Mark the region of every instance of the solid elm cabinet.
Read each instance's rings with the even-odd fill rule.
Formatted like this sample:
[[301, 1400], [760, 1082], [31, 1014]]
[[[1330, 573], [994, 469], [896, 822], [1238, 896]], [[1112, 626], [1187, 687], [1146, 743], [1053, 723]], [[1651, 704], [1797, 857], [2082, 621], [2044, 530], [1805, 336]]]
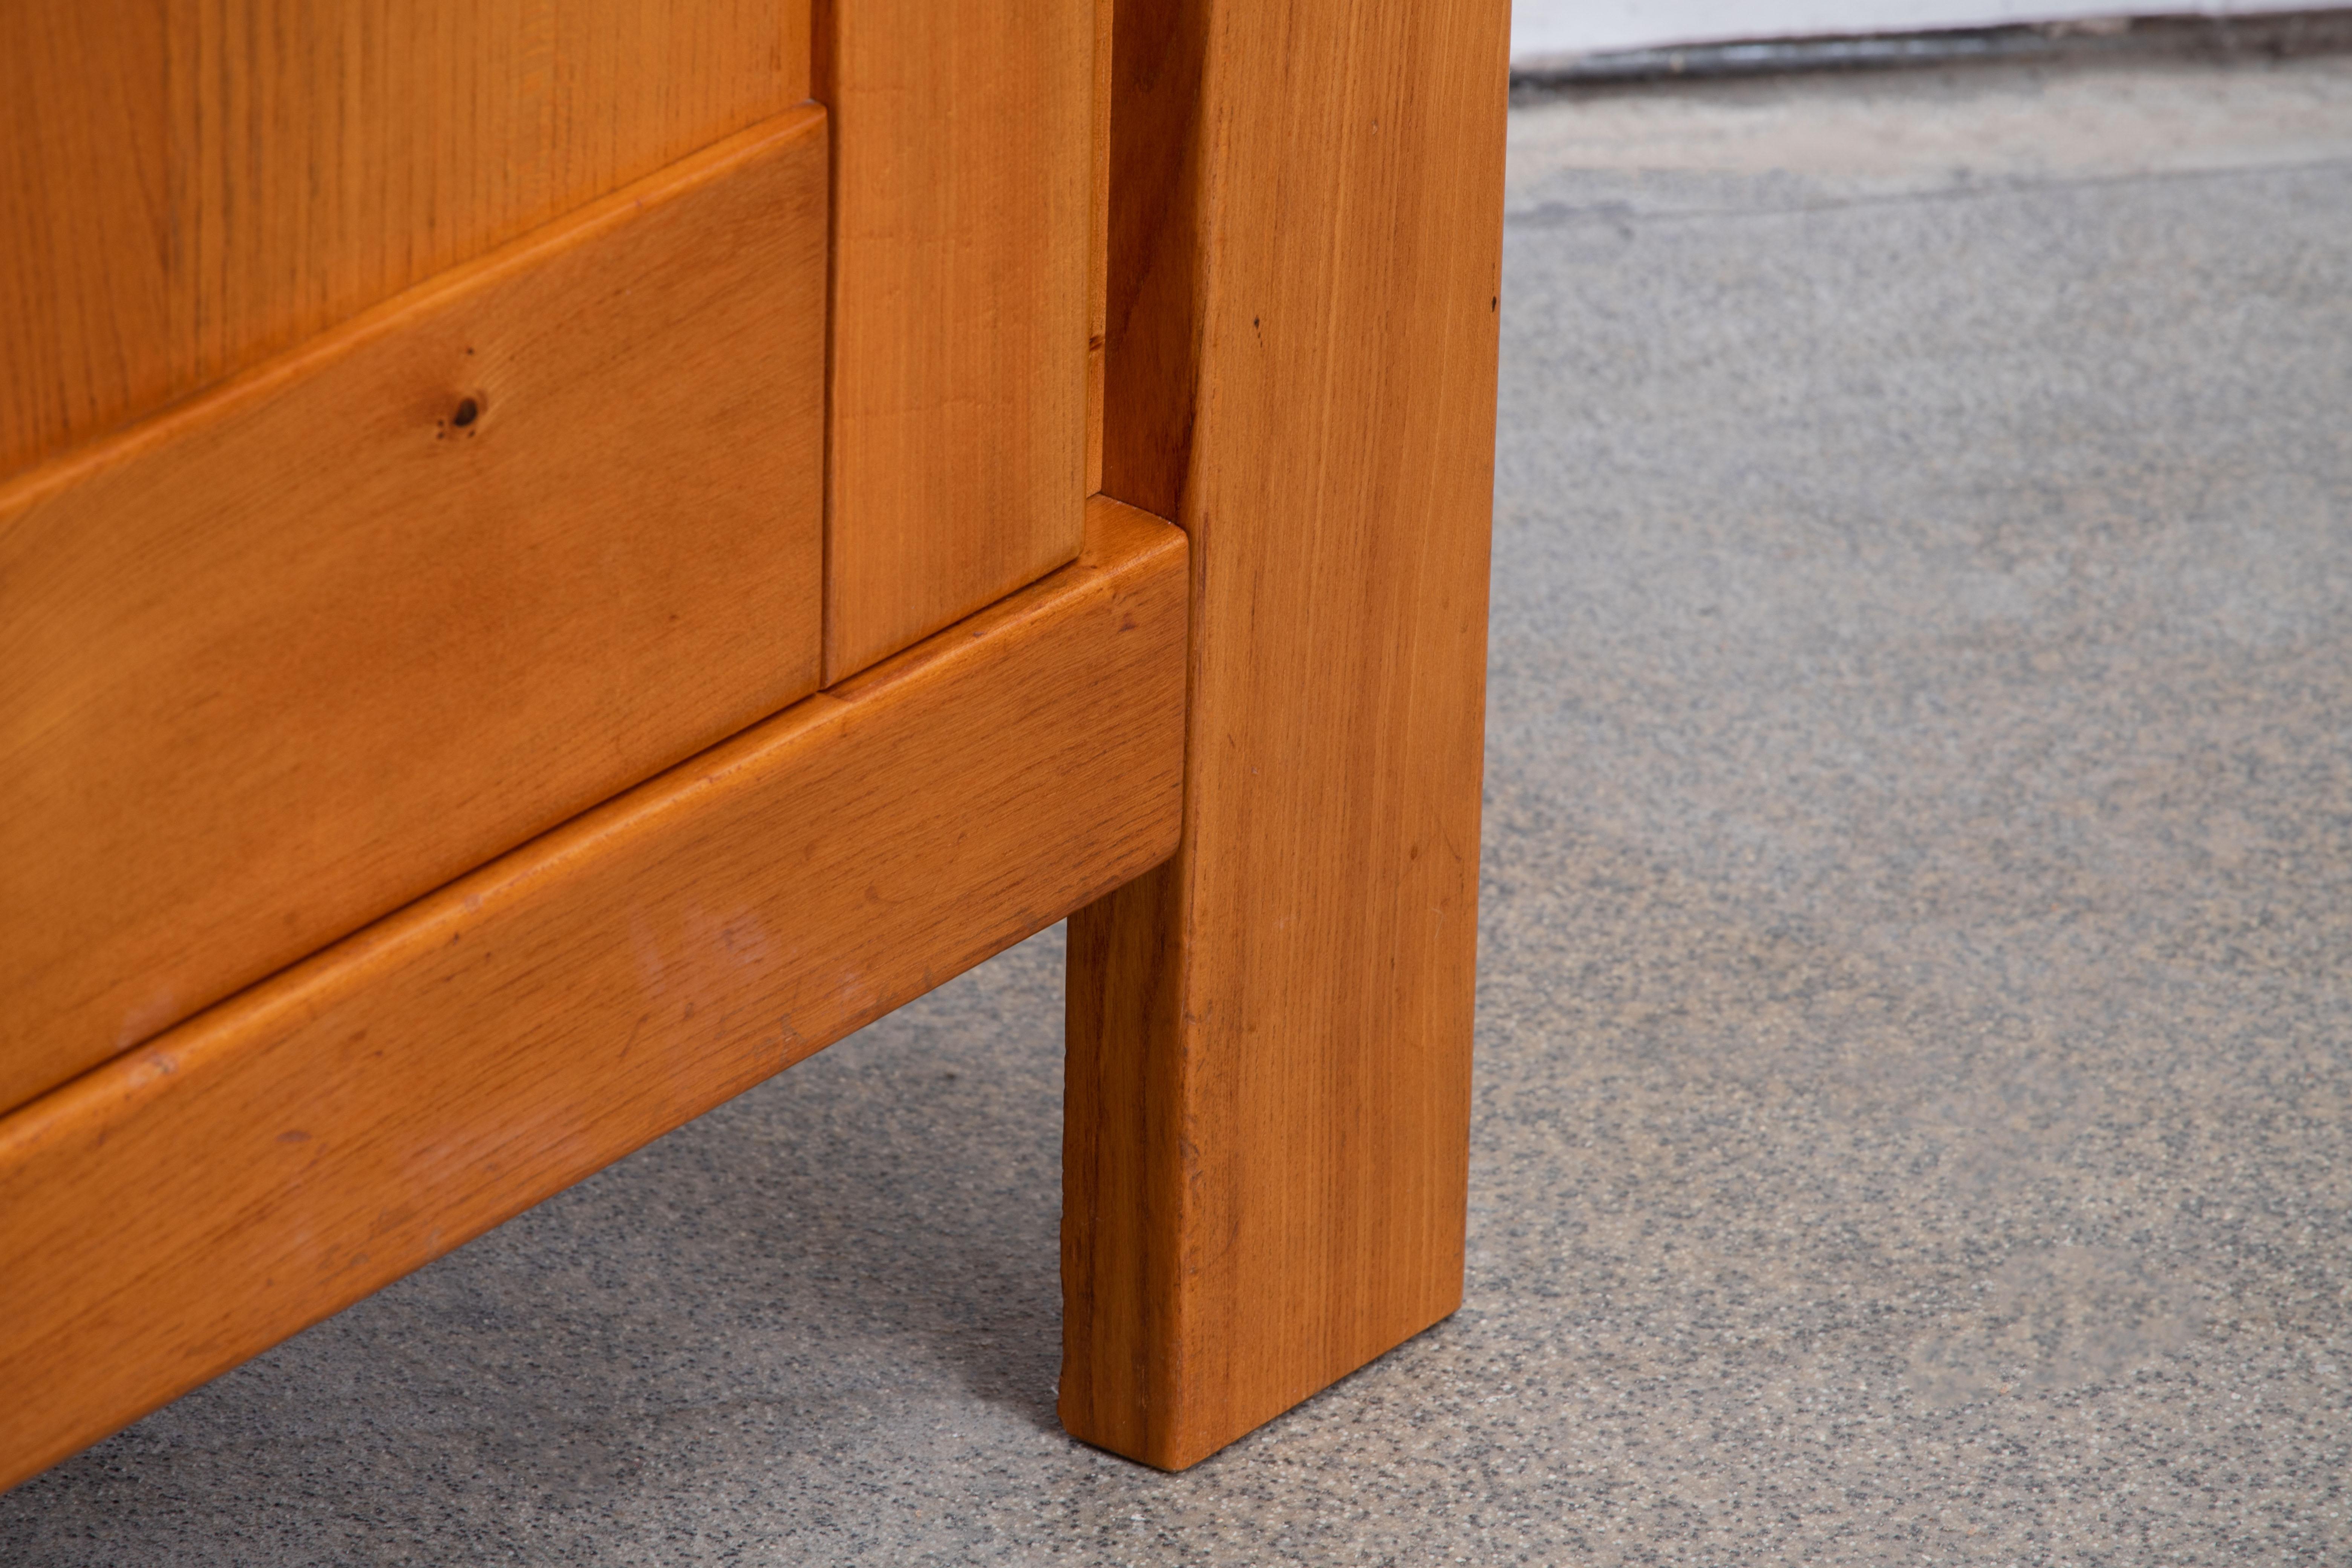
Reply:
[[1210, 0], [30, 0], [0, 12], [0, 1485], [33, 1473], [1058, 919], [1070, 918], [1062, 1410], [1074, 1435], [1159, 1466], [1186, 1466], [1453, 1310], [1461, 1297], [1507, 16], [1503, 4]]

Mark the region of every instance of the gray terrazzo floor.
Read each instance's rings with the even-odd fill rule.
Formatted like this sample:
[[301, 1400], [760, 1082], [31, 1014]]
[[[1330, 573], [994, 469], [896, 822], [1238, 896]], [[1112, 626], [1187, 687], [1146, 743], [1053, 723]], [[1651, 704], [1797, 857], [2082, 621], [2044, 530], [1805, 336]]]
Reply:
[[1170, 1479], [1072, 1445], [1055, 1427], [1059, 935], [1044, 936], [0, 1500], [0, 1561], [11, 1564], [453, 1563], [2352, 1563], [2352, 61], [2276, 66], [1972, 72], [1630, 93], [1516, 110], [1506, 280], [1479, 1061], [1468, 1304], [1454, 1320], [1188, 1475]]

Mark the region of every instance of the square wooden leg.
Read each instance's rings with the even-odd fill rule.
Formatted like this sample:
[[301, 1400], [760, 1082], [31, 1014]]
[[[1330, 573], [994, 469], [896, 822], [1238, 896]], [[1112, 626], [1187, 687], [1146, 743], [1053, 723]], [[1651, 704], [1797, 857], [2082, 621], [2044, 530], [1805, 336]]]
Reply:
[[1109, 303], [1103, 434], [1105, 492], [1179, 520], [1192, 539], [1192, 610], [1184, 837], [1174, 859], [1071, 921], [1062, 1418], [1080, 1438], [1169, 1469], [1190, 1465], [1453, 1311], [1462, 1295], [1507, 26], [1506, 0], [1119, 0], [1112, 61]]

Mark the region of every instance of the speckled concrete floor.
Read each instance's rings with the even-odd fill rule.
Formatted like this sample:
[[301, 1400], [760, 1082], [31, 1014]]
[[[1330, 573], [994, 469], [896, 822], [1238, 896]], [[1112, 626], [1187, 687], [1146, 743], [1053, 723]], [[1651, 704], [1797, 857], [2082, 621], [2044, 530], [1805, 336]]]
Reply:
[[1507, 249], [1479, 1083], [1469, 1304], [1454, 1320], [1189, 1475], [1167, 1479], [1072, 1446], [1053, 1426], [1059, 940], [1050, 933], [0, 1500], [0, 1560], [14, 1564], [415, 1563], [2352, 1563], [2352, 65], [2281, 68], [1892, 78], [1622, 97], [1517, 111]]

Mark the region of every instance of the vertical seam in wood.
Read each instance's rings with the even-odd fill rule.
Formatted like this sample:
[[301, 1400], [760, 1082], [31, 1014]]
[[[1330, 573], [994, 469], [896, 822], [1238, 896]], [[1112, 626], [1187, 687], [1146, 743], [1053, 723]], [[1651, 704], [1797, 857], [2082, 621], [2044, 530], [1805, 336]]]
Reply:
[[822, 468], [819, 580], [819, 680], [828, 686], [836, 679], [835, 647], [835, 603], [834, 534], [837, 510], [835, 493], [835, 330], [838, 314], [838, 260], [840, 249], [838, 177], [840, 159], [838, 128], [834, 120], [836, 94], [835, 0], [812, 0], [810, 10], [811, 87], [825, 115], [826, 167], [826, 271], [824, 295], [824, 388], [820, 462]]

